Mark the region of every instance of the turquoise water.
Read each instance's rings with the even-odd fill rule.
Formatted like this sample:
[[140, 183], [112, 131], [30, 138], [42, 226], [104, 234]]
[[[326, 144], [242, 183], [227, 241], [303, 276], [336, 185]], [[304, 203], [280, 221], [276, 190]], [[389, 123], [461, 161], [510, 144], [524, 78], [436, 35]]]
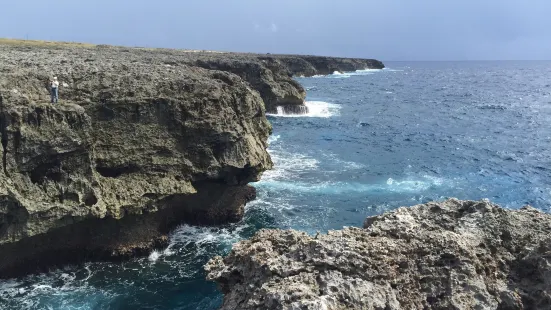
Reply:
[[69, 267], [46, 274], [0, 282], [0, 309], [216, 309], [222, 298], [213, 284], [205, 281], [202, 266], [212, 256], [227, 253], [234, 242], [248, 237], [262, 227], [295, 228], [312, 233], [349, 226], [360, 226], [365, 217], [399, 207], [452, 197], [467, 199], [487, 198], [509, 208], [517, 208], [527, 204], [548, 211], [551, 204], [551, 93], [551, 62], [406, 62], [385, 64], [391, 69], [358, 71], [353, 73], [297, 79], [307, 88], [310, 114], [303, 116], [269, 115], [274, 128], [269, 150], [276, 168], [265, 173], [261, 181], [253, 184], [258, 190], [258, 199], [247, 206], [246, 216], [242, 222], [220, 228], [182, 226], [171, 235], [171, 246], [148, 257], [121, 264], [90, 263], [80, 267]]

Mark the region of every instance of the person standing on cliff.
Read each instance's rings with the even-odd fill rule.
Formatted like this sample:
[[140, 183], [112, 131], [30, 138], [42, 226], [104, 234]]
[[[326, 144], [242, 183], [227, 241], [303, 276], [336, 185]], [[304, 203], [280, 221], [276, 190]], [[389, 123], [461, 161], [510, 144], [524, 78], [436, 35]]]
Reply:
[[58, 94], [59, 83], [57, 79], [57, 77], [54, 77], [52, 81], [50, 81], [50, 85], [51, 89], [50, 88], [51, 94], [51, 103], [58, 103]]

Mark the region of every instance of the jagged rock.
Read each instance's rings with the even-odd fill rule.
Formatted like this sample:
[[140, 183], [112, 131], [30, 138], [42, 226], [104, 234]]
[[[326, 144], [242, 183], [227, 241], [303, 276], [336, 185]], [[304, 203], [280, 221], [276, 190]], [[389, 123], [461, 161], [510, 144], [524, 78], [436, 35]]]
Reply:
[[486, 201], [461, 201], [452, 199], [444, 202], [435, 202], [397, 210], [366, 219], [364, 229], [350, 228], [315, 236], [291, 230], [262, 230], [249, 240], [238, 243], [226, 258], [216, 257], [205, 266], [208, 280], [216, 281], [225, 295], [222, 309], [456, 309], [551, 309], [551, 216], [528, 206], [518, 210], [506, 210]]

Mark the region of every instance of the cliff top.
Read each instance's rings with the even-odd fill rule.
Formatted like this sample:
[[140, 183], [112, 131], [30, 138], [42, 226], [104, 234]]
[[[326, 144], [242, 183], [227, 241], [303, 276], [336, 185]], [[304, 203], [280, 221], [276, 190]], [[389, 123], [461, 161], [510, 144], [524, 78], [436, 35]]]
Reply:
[[[379, 61], [371, 59], [354, 59], [318, 56], [255, 54], [191, 50], [159, 49], [137, 47], [131, 48], [127, 47], [67, 42], [34, 41], [7, 39], [0, 39], [0, 72], [4, 73], [0, 81], [0, 86], [3, 92], [10, 90], [12, 102], [27, 104], [31, 102], [44, 102], [49, 100], [48, 81], [56, 75], [61, 82], [60, 99], [80, 104], [128, 98], [171, 96], [175, 93], [158, 93], [172, 88], [163, 87], [157, 84], [191, 83], [217, 72], [218, 80], [227, 80], [232, 78], [224, 78], [227, 74], [236, 75], [259, 93], [268, 111], [275, 111], [278, 105], [303, 105], [306, 94], [301, 85], [291, 78], [295, 75], [308, 76], [319, 74], [330, 74], [336, 71], [350, 71], [369, 68], [384, 68], [383, 64]], [[107, 99], [104, 90], [109, 88], [111, 97]]]
[[266, 57], [282, 58], [291, 57], [313, 57], [337, 59], [345, 59], [368, 60], [367, 58], [329, 56], [305, 54], [283, 54], [261, 53], [237, 52], [190, 49], [166, 48], [133, 46], [125, 46], [102, 44], [98, 44], [79, 42], [53, 41], [41, 40], [30, 40], [7, 38], [0, 38], [0, 45], [4, 45], [14, 47], [31, 47], [40, 48], [63, 49], [81, 48], [86, 49], [94, 49], [98, 48], [115, 50], [120, 49], [143, 50], [141, 51], [160, 52], [185, 53], [212, 54], [237, 55], [241, 56]]

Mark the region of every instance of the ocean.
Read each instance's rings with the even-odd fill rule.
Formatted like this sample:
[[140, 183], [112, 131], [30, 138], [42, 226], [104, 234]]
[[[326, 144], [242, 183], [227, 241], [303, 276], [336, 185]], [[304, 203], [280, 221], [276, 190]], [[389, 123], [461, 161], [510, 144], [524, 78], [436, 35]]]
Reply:
[[181, 226], [172, 233], [169, 247], [146, 257], [123, 263], [88, 263], [81, 267], [71, 266], [45, 274], [0, 282], [0, 309], [217, 309], [223, 299], [214, 284], [205, 281], [202, 267], [212, 256], [226, 254], [235, 242], [251, 236], [261, 228], [292, 228], [314, 233], [350, 226], [361, 226], [366, 217], [397, 208], [452, 197], [475, 200], [486, 198], [508, 208], [519, 208], [527, 204], [549, 212], [551, 202], [551, 62], [388, 62], [384, 70], [368, 70], [297, 79], [307, 90], [309, 113], [305, 115], [268, 115], [273, 127], [269, 150], [276, 168], [265, 173], [261, 181], [253, 184], [258, 189], [258, 199], [248, 204], [245, 217], [240, 223], [214, 228]]

